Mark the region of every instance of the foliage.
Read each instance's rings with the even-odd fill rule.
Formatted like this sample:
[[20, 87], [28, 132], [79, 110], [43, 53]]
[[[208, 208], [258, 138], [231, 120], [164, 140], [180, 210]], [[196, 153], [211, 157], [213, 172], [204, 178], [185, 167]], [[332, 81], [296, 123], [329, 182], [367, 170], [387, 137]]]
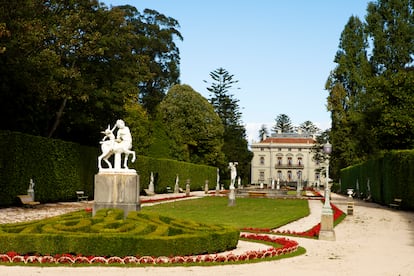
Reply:
[[341, 184], [342, 192], [345, 193], [348, 188], [354, 189], [358, 196], [364, 198], [368, 197], [375, 202], [386, 205], [392, 202], [394, 198], [402, 198], [402, 208], [410, 210], [414, 210], [414, 173], [412, 169], [414, 162], [414, 150], [395, 150], [382, 153], [364, 162], [341, 170]]
[[[94, 189], [94, 176], [97, 171], [97, 164], [98, 148], [83, 146], [75, 143], [7, 131], [0, 131], [0, 185], [1, 189], [0, 198], [1, 205], [13, 205], [17, 195], [26, 194], [30, 178], [35, 181], [35, 201], [46, 202], [69, 201], [76, 200], [76, 190], [83, 190], [88, 195], [93, 197]], [[177, 173], [182, 180], [181, 186], [184, 187], [185, 180], [190, 179], [192, 190], [202, 190], [206, 179], [213, 186], [216, 181], [217, 173], [215, 167], [194, 164], [172, 160], [152, 158], [138, 155], [135, 163], [129, 164], [131, 168], [135, 168], [140, 176], [141, 191], [148, 187], [150, 173], [155, 172], [155, 188], [158, 193], [166, 192], [166, 187], [174, 185]]]
[[234, 162], [238, 162], [238, 176], [240, 176], [242, 180], [247, 182], [250, 181], [250, 163], [253, 156], [252, 152], [248, 148], [246, 133], [246, 130], [241, 120], [241, 115], [240, 108], [238, 104], [239, 100], [235, 98], [230, 92], [234, 85], [238, 83], [238, 80], [234, 80], [234, 76], [222, 67], [210, 72], [210, 76], [213, 81], [207, 89], [211, 94], [210, 97], [210, 102], [213, 106], [215, 111], [220, 118], [224, 126], [224, 135], [223, 133], [224, 144], [222, 150], [225, 156], [225, 160], [220, 165], [220, 177], [224, 180], [228, 180], [230, 175], [227, 166], [223, 163]]
[[271, 129], [276, 133], [280, 132], [283, 133], [290, 133], [294, 131], [291, 120], [289, 116], [285, 114], [279, 114], [276, 118], [274, 127]]
[[6, 131], [0, 131], [1, 145], [0, 150], [0, 186], [2, 190], [0, 194], [0, 201], [2, 205], [9, 205], [13, 203], [17, 195], [26, 194], [31, 177], [35, 183], [35, 196], [37, 201], [44, 202], [66, 201], [76, 199], [75, 191], [80, 190], [84, 190], [86, 194], [93, 195], [93, 176], [96, 171], [96, 165], [97, 149], [79, 145], [71, 142], [67, 142], [19, 133]]
[[151, 172], [153, 172], [154, 178], [155, 193], [167, 193], [167, 187], [173, 188], [174, 187], [177, 175], [178, 175], [180, 188], [185, 189], [186, 181], [190, 180], [190, 190], [204, 190], [205, 182], [208, 181], [211, 189], [215, 186], [217, 175], [215, 167], [207, 166], [205, 165], [193, 164], [180, 161], [165, 159], [160, 159], [143, 156], [137, 156], [137, 160], [134, 164], [134, 167], [137, 171], [140, 177], [141, 189], [142, 190], [148, 187], [150, 179]]
[[223, 126], [219, 118], [208, 101], [195, 91], [189, 85], [176, 85], [169, 90], [166, 97], [160, 105], [159, 109], [166, 132], [172, 143], [172, 156], [177, 160], [190, 162], [200, 164], [204, 164], [216, 166], [222, 164], [223, 157], [221, 152], [222, 148]]
[[413, 45], [414, 29], [413, 2], [409, 0], [382, 0], [368, 3], [365, 23], [355, 16], [351, 16], [341, 35], [339, 49], [335, 57], [336, 67], [329, 76], [326, 87], [329, 92], [328, 103], [328, 108], [331, 112], [332, 124], [331, 139], [333, 146], [333, 157], [338, 162], [333, 166], [336, 176], [341, 168], [366, 160], [383, 150], [402, 149], [411, 149], [414, 145], [414, 134], [413, 130], [414, 115], [412, 111], [414, 107], [413, 89], [412, 84], [414, 78], [413, 61]]
[[161, 256], [190, 255], [225, 251], [236, 247], [239, 236], [239, 231], [231, 227], [219, 225], [210, 225], [166, 217], [154, 214], [150, 215], [142, 212], [129, 212], [127, 218], [123, 220], [123, 211], [118, 209], [101, 209], [92, 217], [91, 213], [80, 211], [38, 221], [0, 225], [0, 246], [4, 252], [11, 251], [16, 251], [22, 254], [35, 253], [43, 255], [48, 254], [60, 254], [66, 252], [75, 254], [102, 256]]
[[173, 84], [178, 82], [178, 50], [173, 39], [182, 37], [177, 30], [178, 22], [155, 11], [146, 10], [141, 14], [133, 7], [127, 6], [108, 8], [102, 3], [87, 0], [65, 1], [60, 0], [44, 1], [24, 0], [12, 3], [0, 2], [0, 21], [7, 29], [1, 29], [2, 48], [7, 49], [0, 56], [0, 106], [1, 128], [49, 137], [54, 137], [90, 145], [95, 144], [98, 139], [99, 131], [106, 127], [107, 122], [129, 115], [125, 103], [134, 101], [138, 105], [137, 96], [147, 109], [151, 107], [152, 99], [163, 93]]
[[263, 141], [265, 138], [265, 137], [269, 136], [269, 132], [266, 126], [263, 124], [259, 130], [259, 136], [258, 134], [259, 141]]

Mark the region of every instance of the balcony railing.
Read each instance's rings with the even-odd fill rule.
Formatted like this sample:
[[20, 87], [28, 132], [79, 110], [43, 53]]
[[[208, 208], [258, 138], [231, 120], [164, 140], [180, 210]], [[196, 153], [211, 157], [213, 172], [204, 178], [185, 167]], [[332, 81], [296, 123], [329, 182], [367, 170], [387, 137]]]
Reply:
[[304, 165], [302, 164], [276, 164], [275, 167], [275, 169], [290, 169], [288, 168], [295, 169], [303, 169], [304, 167]]

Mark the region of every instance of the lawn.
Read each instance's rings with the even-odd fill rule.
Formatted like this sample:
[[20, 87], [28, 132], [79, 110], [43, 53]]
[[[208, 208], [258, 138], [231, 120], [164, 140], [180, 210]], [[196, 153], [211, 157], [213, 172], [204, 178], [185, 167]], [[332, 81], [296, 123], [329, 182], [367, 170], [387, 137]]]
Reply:
[[193, 199], [178, 201], [150, 206], [144, 206], [141, 212], [156, 213], [176, 218], [211, 224], [224, 224], [233, 226], [239, 228], [249, 227], [260, 228], [276, 228], [303, 217], [309, 215], [309, 209], [307, 200], [289, 199], [244, 198], [236, 198], [236, 206], [227, 206], [228, 202], [228, 197], [206, 197], [198, 199]]

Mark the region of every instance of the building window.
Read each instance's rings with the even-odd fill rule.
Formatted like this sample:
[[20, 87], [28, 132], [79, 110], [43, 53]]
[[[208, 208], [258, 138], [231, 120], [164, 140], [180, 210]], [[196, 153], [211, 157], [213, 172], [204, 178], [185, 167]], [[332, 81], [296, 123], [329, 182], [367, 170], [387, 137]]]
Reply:
[[292, 164], [292, 157], [288, 157], [288, 165], [291, 166]]
[[282, 151], [282, 149], [280, 148], [278, 148], [278, 151]]
[[287, 173], [287, 176], [289, 183], [292, 179], [292, 172], [289, 170]]
[[298, 148], [298, 151], [301, 152], [302, 150], [302, 148]]
[[260, 148], [261, 151], [264, 151], [264, 148]]
[[260, 157], [260, 165], [264, 165], [265, 163], [265, 158], [264, 157]]
[[259, 181], [264, 181], [265, 177], [265, 174], [262, 170], [259, 174]]
[[293, 149], [289, 148], [288, 147], [288, 151], [291, 151]]
[[303, 165], [302, 159], [300, 156], [298, 159], [298, 165], [301, 166]]
[[277, 157], [277, 163], [280, 167], [282, 164], [282, 157]]
[[297, 171], [297, 175], [298, 179], [302, 179], [302, 171]]
[[278, 170], [280, 171], [277, 171], [277, 176], [279, 180], [282, 180], [282, 171]]

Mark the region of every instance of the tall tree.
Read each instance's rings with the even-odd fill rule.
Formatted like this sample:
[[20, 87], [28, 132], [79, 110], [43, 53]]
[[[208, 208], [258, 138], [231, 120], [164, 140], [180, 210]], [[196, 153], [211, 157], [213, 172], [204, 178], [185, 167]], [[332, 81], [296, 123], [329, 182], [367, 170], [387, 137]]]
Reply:
[[263, 124], [259, 130], [259, 140], [262, 141], [269, 135], [269, 132], [266, 126], [266, 125]]
[[140, 101], [147, 110], [150, 115], [155, 115], [157, 105], [163, 100], [168, 90], [174, 85], [179, 83], [179, 74], [180, 76], [179, 66], [180, 62], [179, 49], [175, 43], [176, 40], [184, 40], [181, 34], [178, 30], [180, 26], [177, 20], [150, 9], [145, 9], [142, 15], [135, 11], [128, 20], [134, 27], [134, 33], [140, 37], [139, 43], [134, 50], [140, 54], [149, 57], [149, 66], [151, 78], [144, 80], [139, 83], [140, 92], [139, 97]]
[[291, 120], [289, 116], [285, 114], [280, 114], [276, 117], [275, 122], [275, 124], [272, 130], [277, 133], [279, 132], [284, 133], [289, 133], [293, 132], [294, 128], [293, 128]]
[[209, 102], [188, 85], [175, 85], [170, 89], [165, 98], [161, 103], [159, 108], [165, 130], [170, 139], [173, 143], [172, 156], [178, 160], [202, 164], [217, 166], [222, 166], [224, 162], [224, 157], [222, 151], [224, 129], [220, 119]]
[[299, 125], [299, 129], [306, 133], [312, 134], [316, 134], [321, 131], [320, 130], [314, 123], [308, 120]]
[[333, 164], [336, 171], [343, 167], [365, 159], [381, 150], [412, 148], [414, 144], [414, 134], [412, 130], [414, 125], [414, 93], [412, 84], [414, 77], [413, 63], [414, 53], [414, 2], [410, 0], [379, 0], [368, 4], [365, 24], [355, 17], [351, 17], [341, 36], [340, 48], [334, 60], [338, 65], [329, 77], [326, 87], [330, 92], [328, 99], [328, 108], [331, 112], [332, 122], [331, 138], [333, 146], [332, 158], [338, 163]]
[[[235, 80], [233, 75], [223, 68], [219, 68], [209, 74], [213, 81], [207, 89], [211, 94], [210, 98], [210, 102], [213, 106], [215, 111], [219, 116], [224, 126], [224, 143], [223, 150], [227, 162], [238, 162], [238, 174], [244, 181], [248, 181], [250, 178], [250, 164], [252, 157], [252, 153], [249, 151], [248, 146], [245, 128], [241, 120], [242, 113], [238, 104], [239, 100], [234, 98], [234, 97], [230, 92], [234, 85], [238, 83], [238, 80]], [[226, 165], [221, 171], [221, 179], [229, 179], [229, 173]]]
[[365, 131], [361, 121], [361, 100], [366, 90], [367, 81], [372, 76], [372, 72], [367, 55], [367, 37], [365, 33], [365, 27], [358, 17], [351, 16], [341, 34], [339, 47], [334, 60], [337, 64], [336, 68], [332, 72], [327, 81], [326, 88], [329, 92], [328, 103], [328, 109], [331, 113], [332, 126], [331, 133], [331, 142], [334, 146], [332, 155], [333, 157], [331, 165], [333, 173], [338, 174], [340, 168], [348, 166], [360, 160], [365, 155], [369, 148], [367, 144], [362, 145], [360, 136]]
[[367, 90], [364, 107], [365, 111], [364, 123], [373, 135], [373, 139], [376, 143], [376, 150], [413, 148], [414, 144], [414, 134], [413, 130], [414, 120], [414, 89], [412, 83], [414, 76], [413, 64], [414, 54], [414, 2], [410, 0], [381, 0], [376, 3], [369, 3], [366, 17], [367, 25], [367, 32], [371, 39], [373, 47], [371, 61], [376, 76], [370, 82]]

